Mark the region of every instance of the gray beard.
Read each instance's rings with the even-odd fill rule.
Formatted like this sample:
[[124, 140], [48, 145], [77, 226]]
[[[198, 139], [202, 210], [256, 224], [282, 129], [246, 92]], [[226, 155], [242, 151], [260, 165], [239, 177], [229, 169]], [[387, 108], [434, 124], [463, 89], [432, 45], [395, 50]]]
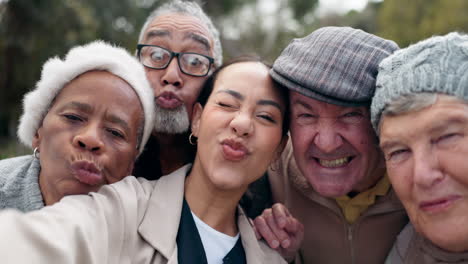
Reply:
[[154, 131], [159, 133], [174, 134], [180, 134], [186, 132], [190, 128], [190, 123], [186, 107], [182, 105], [174, 109], [167, 109], [163, 108], [156, 104], [156, 110]]

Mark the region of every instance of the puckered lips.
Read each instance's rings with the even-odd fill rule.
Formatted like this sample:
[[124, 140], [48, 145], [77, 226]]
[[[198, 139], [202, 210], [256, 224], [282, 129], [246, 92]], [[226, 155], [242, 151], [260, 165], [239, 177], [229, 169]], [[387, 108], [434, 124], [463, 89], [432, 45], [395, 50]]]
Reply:
[[433, 199], [423, 200], [423, 201], [419, 203], [419, 208], [425, 212], [429, 213], [434, 214], [445, 211], [445, 210], [449, 208], [458, 200], [462, 198], [462, 196], [458, 195], [448, 195]]
[[233, 139], [226, 139], [221, 142], [223, 155], [225, 159], [232, 161], [239, 161], [243, 160], [246, 156], [250, 154], [249, 150], [240, 141]]
[[178, 107], [183, 104], [183, 101], [175, 94], [172, 92], [166, 91], [157, 96], [156, 98], [156, 102], [160, 107], [168, 109], [173, 109]]
[[344, 167], [350, 163], [354, 157], [355, 156], [346, 156], [344, 157], [331, 159], [329, 158], [325, 159], [316, 157], [312, 158], [322, 167], [327, 168], [339, 168]]
[[81, 160], [79, 161], [73, 162], [71, 166], [73, 174], [76, 179], [82, 183], [93, 186], [95, 186], [103, 183], [103, 177], [102, 173], [94, 163], [89, 161]]

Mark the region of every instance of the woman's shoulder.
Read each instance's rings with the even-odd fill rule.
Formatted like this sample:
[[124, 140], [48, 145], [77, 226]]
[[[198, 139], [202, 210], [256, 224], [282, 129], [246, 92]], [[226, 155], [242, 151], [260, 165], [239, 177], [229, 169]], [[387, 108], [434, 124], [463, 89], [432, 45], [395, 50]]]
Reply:
[[[12, 180], [19, 181], [22, 175], [26, 177], [28, 173], [36, 172], [34, 173], [39, 173], [39, 162], [34, 162], [35, 159], [30, 155], [24, 155], [26, 156], [21, 156], [0, 160], [0, 185], [2, 185], [2, 181], [4, 183], [9, 182]], [[33, 169], [33, 171], [30, 170]]]

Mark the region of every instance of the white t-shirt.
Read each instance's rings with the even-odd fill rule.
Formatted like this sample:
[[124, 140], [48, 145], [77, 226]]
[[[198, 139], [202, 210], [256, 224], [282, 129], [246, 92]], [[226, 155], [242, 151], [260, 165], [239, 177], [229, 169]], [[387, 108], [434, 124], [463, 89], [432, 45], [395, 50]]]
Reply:
[[192, 215], [201, 238], [202, 242], [205, 252], [208, 264], [223, 264], [223, 259], [231, 250], [235, 245], [239, 237], [239, 233], [234, 237], [225, 234], [214, 229], [205, 223], [201, 220], [192, 212]]

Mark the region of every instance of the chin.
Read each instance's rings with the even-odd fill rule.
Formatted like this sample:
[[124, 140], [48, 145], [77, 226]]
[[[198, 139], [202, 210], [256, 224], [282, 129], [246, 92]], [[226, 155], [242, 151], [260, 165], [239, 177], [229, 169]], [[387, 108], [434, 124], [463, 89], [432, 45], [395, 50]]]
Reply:
[[332, 198], [335, 197], [339, 197], [347, 194], [352, 190], [346, 186], [331, 184], [322, 184], [324, 183], [319, 184], [315, 184], [311, 183], [312, 186], [314, 190], [318, 193], [323, 196]]

